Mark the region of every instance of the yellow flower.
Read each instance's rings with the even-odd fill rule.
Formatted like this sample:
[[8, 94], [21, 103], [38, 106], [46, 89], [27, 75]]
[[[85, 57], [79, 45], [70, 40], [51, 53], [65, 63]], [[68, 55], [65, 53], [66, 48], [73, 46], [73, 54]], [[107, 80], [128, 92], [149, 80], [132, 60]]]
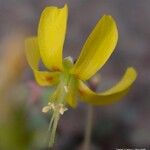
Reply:
[[[96, 93], [86, 86], [84, 82], [92, 77], [105, 63], [111, 55], [115, 48], [118, 38], [118, 32], [116, 24], [113, 18], [108, 15], [104, 15], [98, 22], [96, 26], [92, 32], [89, 36], [83, 47], [80, 55], [76, 63], [74, 64], [70, 57], [63, 59], [62, 52], [65, 38], [67, 22], [68, 14], [68, 8], [66, 4], [63, 8], [51, 7], [45, 8], [41, 15], [38, 29], [38, 33], [36, 37], [33, 37], [26, 40], [26, 53], [28, 62], [32, 69], [34, 73], [36, 81], [42, 86], [48, 86], [57, 85], [55, 93], [50, 97], [50, 101], [48, 105], [43, 108], [43, 112], [52, 111], [54, 115], [52, 117], [50, 128], [52, 128], [53, 124], [58, 124], [53, 120], [59, 120], [59, 114], [63, 114], [67, 109], [66, 107], [69, 105], [76, 108], [77, 103], [76, 99], [77, 95], [81, 95], [81, 100], [89, 104], [94, 105], [104, 105], [109, 104], [121, 99], [128, 91], [135, 80], [137, 75], [135, 69], [131, 67], [127, 68], [125, 73], [120, 82], [110, 89], [106, 91], [100, 93]], [[45, 71], [40, 71], [39, 66], [40, 59], [48, 70]], [[52, 131], [53, 139], [55, 131]]]

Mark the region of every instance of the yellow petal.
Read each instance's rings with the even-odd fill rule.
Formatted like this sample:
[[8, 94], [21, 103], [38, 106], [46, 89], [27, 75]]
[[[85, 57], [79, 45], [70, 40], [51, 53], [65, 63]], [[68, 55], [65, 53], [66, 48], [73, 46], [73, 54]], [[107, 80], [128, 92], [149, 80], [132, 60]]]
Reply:
[[47, 68], [55, 70], [61, 70], [62, 68], [62, 53], [64, 42], [66, 31], [67, 20], [68, 14], [68, 9], [66, 4], [64, 7], [59, 9], [60, 8], [54, 7], [49, 7], [45, 8], [41, 15], [38, 31], [38, 39], [40, 50], [40, 52], [42, 59], [43, 62]]
[[28, 63], [32, 69], [34, 73], [35, 78], [38, 83], [43, 86], [52, 85], [57, 83], [59, 78], [59, 73], [57, 72], [40, 71], [39, 70], [40, 53], [39, 52], [38, 42], [36, 37], [31, 38], [27, 39], [25, 43], [26, 49], [26, 55]]
[[82, 98], [82, 101], [86, 102], [92, 105], [105, 105], [110, 104], [119, 100], [121, 100], [121, 99], [128, 91], [135, 80], [137, 75], [136, 71], [132, 68], [130, 68], [132, 67], [128, 68], [120, 82], [110, 89], [104, 92], [100, 93], [97, 94], [90, 89], [81, 81], [79, 83], [79, 92]]
[[77, 99], [76, 101], [77, 93], [77, 85], [78, 87], [77, 83], [78, 83], [76, 80], [72, 75], [69, 80], [70, 80], [67, 86], [68, 90], [66, 99], [69, 105], [74, 108], [77, 106]]
[[92, 76], [103, 66], [112, 53], [116, 45], [118, 37], [118, 33], [116, 24], [114, 20], [111, 16], [106, 16], [106, 15], [102, 17], [88, 38], [85, 44], [82, 49], [81, 53], [72, 71], [70, 71], [81, 79], [84, 80], [90, 79], [89, 78]]
[[38, 70], [38, 66], [40, 58], [39, 48], [38, 43], [38, 41], [36, 37], [30, 37], [32, 38], [28, 38], [25, 42], [25, 46], [26, 56], [28, 63], [32, 69]]
[[74, 91], [69, 91], [67, 95], [66, 99], [69, 105], [74, 108], [77, 106], [77, 100], [74, 98], [76, 97], [73, 92]]

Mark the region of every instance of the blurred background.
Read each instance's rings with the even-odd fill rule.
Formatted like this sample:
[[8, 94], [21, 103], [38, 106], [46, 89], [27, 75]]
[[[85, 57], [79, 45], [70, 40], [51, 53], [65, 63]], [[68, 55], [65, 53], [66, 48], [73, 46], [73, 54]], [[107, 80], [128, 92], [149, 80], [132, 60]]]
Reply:
[[[114, 53], [99, 73], [101, 74], [101, 84], [97, 88], [99, 91], [110, 87], [118, 81], [128, 66], [133, 66], [137, 69], [138, 77], [130, 92], [123, 100], [113, 105], [98, 107], [94, 108], [94, 119], [91, 143], [91, 150], [111, 150], [117, 148], [143, 148], [150, 147], [150, 71], [149, 67], [150, 63], [150, 17], [149, 0], [116, 0], [112, 1], [108, 0], [19, 0], [0, 0], [0, 150], [48, 150], [46, 141], [47, 135], [47, 131], [50, 118], [49, 114], [46, 115], [41, 112], [41, 109], [47, 102], [48, 95], [52, 92], [50, 88], [42, 88], [36, 84], [31, 70], [26, 61], [24, 50], [24, 41], [26, 37], [36, 35], [39, 18], [42, 11], [46, 6], [55, 5], [61, 7], [66, 3], [69, 5], [69, 16], [67, 33], [64, 50], [64, 57], [71, 55], [76, 59], [87, 37], [101, 16], [105, 14], [109, 14], [113, 16], [118, 24], [119, 36], [118, 44]], [[77, 109], [71, 109], [64, 114], [59, 123], [56, 143], [53, 150], [81, 150], [84, 139], [84, 135], [86, 123], [87, 105], [79, 102]]]

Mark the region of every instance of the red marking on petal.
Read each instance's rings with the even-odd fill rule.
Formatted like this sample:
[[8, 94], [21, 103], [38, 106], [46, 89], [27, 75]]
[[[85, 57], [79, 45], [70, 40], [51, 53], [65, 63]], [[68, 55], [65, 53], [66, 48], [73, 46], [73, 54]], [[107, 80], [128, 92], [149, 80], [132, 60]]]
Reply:
[[81, 89], [79, 89], [79, 92], [81, 96], [84, 96], [85, 94], [85, 92]]
[[46, 80], [49, 82], [51, 82], [55, 79], [53, 77], [49, 76], [47, 78], [46, 76]]
[[53, 71], [60, 71], [60, 69], [58, 67], [54, 66], [52, 68]]

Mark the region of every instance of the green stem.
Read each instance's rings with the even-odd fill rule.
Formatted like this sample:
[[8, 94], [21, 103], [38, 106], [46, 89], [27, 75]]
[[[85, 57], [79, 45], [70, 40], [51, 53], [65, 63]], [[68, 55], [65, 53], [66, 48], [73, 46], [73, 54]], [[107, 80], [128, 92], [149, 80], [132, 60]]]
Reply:
[[91, 139], [92, 128], [93, 114], [93, 107], [92, 106], [88, 106], [87, 115], [87, 123], [85, 131], [85, 137], [84, 141], [83, 150], [91, 150], [91, 141], [90, 143]]

